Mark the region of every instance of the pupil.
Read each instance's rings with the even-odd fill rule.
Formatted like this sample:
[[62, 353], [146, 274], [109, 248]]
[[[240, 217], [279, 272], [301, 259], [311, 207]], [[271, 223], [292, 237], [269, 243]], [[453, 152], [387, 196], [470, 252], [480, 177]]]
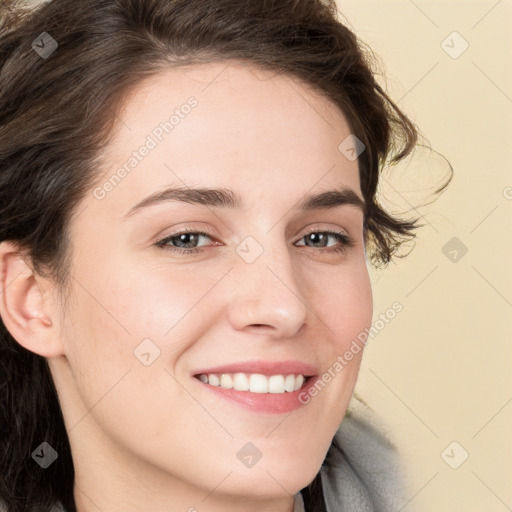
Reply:
[[185, 233], [185, 234], [180, 235], [180, 241], [186, 244], [187, 245], [191, 243], [190, 240], [188, 243], [186, 240], [187, 237], [193, 238], [195, 235], [189, 233]]
[[[310, 240], [311, 238], [313, 242], [315, 242], [314, 238], [321, 239], [323, 236], [323, 234], [317, 233], [313, 233], [311, 234], [310, 235]], [[320, 241], [321, 240], [316, 240], [316, 242]]]

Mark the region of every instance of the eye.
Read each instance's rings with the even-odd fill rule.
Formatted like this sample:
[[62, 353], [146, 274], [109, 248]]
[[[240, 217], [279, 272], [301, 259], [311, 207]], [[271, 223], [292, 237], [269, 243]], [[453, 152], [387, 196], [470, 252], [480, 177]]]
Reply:
[[187, 230], [183, 230], [183, 231], [170, 235], [159, 241], [155, 245], [177, 253], [186, 254], [201, 252], [201, 249], [197, 248], [186, 248], [174, 247], [173, 244], [175, 243], [187, 245], [194, 244], [202, 237], [211, 238], [211, 236], [207, 233], [199, 231]]
[[[197, 244], [200, 238], [213, 238], [210, 234], [200, 231], [195, 231], [191, 229], [182, 231], [169, 235], [155, 243], [156, 246], [180, 254], [190, 254], [204, 251], [199, 247], [183, 247], [175, 246], [182, 244], [186, 246]], [[311, 231], [299, 240], [306, 240], [314, 244], [318, 244], [320, 249], [325, 249], [329, 239], [334, 239], [338, 241], [339, 245], [321, 252], [330, 252], [334, 253], [343, 252], [354, 245], [354, 242], [350, 236], [344, 233], [332, 231]], [[309, 244], [305, 246], [311, 247]]]
[[321, 248], [325, 248], [328, 242], [329, 238], [337, 240], [340, 244], [332, 249], [327, 250], [327, 252], [343, 252], [347, 250], [354, 245], [352, 238], [348, 235], [344, 233], [331, 231], [311, 231], [300, 240], [306, 240], [313, 243], [319, 243]]

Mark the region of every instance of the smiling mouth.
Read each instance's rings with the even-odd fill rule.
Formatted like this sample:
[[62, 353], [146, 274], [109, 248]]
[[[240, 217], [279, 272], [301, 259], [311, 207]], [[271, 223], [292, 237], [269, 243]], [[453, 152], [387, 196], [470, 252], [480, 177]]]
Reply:
[[313, 376], [309, 375], [295, 374], [288, 374], [266, 375], [255, 373], [250, 374], [248, 373], [237, 372], [237, 373], [208, 374], [204, 373], [194, 375], [195, 378], [206, 384], [223, 389], [253, 393], [267, 393], [278, 394], [295, 392], [303, 388]]

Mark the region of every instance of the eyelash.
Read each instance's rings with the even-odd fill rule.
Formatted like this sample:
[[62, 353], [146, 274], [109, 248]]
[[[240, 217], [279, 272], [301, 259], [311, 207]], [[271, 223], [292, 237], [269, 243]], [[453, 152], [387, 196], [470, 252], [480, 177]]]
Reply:
[[[171, 246], [167, 246], [168, 242], [184, 234], [193, 234], [212, 238], [211, 234], [206, 232], [193, 230], [194, 229], [185, 229], [185, 230], [169, 235], [155, 243], [156, 246], [176, 253], [188, 255], [195, 253], [203, 252], [204, 249], [200, 248], [184, 249]], [[332, 249], [321, 248], [318, 252], [337, 253], [345, 253], [350, 248], [354, 246], [354, 242], [352, 238], [346, 234], [333, 231], [328, 231], [312, 230], [305, 234], [300, 240], [314, 233], [319, 233], [332, 236], [338, 239], [342, 244]]]

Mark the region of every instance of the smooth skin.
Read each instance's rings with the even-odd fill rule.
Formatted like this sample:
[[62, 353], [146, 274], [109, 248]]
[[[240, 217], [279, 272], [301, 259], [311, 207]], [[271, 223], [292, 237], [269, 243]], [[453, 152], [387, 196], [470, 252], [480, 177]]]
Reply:
[[[127, 176], [100, 200], [91, 191], [76, 208], [70, 228], [72, 255], [70, 299], [62, 305], [54, 282], [37, 274], [10, 241], [0, 244], [2, 288], [1, 315], [6, 326], [20, 345], [47, 358], [60, 397], [76, 471], [75, 497], [79, 512], [241, 512], [292, 512], [294, 494], [314, 479], [348, 406], [357, 378], [363, 350], [307, 404], [289, 414], [255, 413], [214, 395], [192, 377], [194, 370], [229, 363], [262, 359], [275, 361], [295, 359], [316, 365], [319, 375], [329, 370], [360, 332], [371, 326], [373, 305], [364, 240], [362, 209], [349, 204], [316, 211], [297, 211], [293, 206], [307, 194], [348, 187], [362, 199], [357, 160], [348, 160], [337, 147], [351, 133], [345, 117], [334, 104], [295, 78], [263, 72], [246, 64], [226, 61], [164, 70], [138, 85], [126, 101], [112, 142], [102, 156], [100, 184], [105, 183], [144, 142], [149, 134], [192, 96], [197, 104]], [[240, 194], [245, 208], [211, 207], [174, 201], [150, 205], [122, 218], [140, 200], [169, 186], [225, 188]], [[133, 353], [145, 338], [161, 350], [158, 357], [146, 367]], [[247, 468], [236, 454], [249, 441], [263, 454], [255, 465]], [[235, 249], [249, 236], [263, 252], [249, 264]], [[310, 232], [336, 231], [352, 237], [353, 246], [334, 252], [343, 243], [331, 236], [321, 240], [305, 236]], [[160, 247], [155, 243], [186, 228], [213, 233], [207, 237], [177, 238]], [[200, 248], [200, 253], [177, 254], [173, 248]]]

